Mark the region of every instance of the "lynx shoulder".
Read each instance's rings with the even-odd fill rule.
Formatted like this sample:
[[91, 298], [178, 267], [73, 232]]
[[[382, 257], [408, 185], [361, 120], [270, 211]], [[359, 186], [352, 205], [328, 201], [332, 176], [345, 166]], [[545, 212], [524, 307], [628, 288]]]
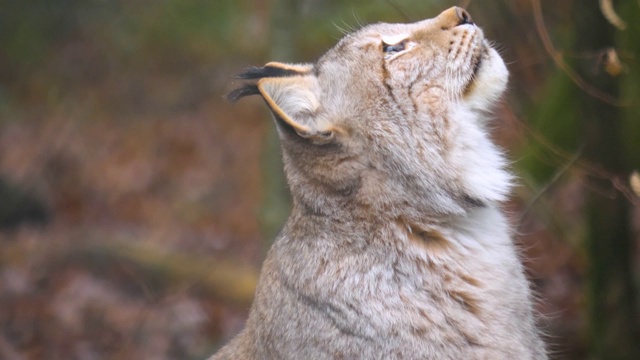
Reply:
[[546, 359], [544, 346], [536, 329], [529, 286], [498, 203], [508, 196], [511, 178], [505, 167], [504, 156], [487, 135], [485, 115], [505, 90], [508, 74], [504, 63], [465, 10], [454, 7], [431, 19], [409, 24], [373, 24], [345, 37], [314, 64], [267, 63], [264, 67], [251, 68], [240, 77], [248, 82], [229, 96], [232, 101], [247, 95], [261, 95], [273, 113], [281, 142], [286, 174], [294, 202], [291, 215], [266, 258], [245, 329], [211, 359]]

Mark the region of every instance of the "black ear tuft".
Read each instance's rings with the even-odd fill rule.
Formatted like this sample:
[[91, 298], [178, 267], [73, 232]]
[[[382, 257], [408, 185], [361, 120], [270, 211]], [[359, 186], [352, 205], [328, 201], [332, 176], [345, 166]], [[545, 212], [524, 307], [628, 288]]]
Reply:
[[256, 95], [261, 94], [256, 84], [246, 84], [241, 87], [232, 91], [226, 95], [226, 99], [232, 103], [234, 103], [245, 96]]
[[[284, 67], [267, 65], [263, 67], [249, 67], [242, 73], [236, 76], [237, 79], [250, 80], [266, 78], [289, 77], [299, 75], [303, 75], [304, 73], [297, 71], [293, 69], [289, 69]], [[243, 97], [247, 96], [260, 94], [258, 87], [254, 84], [246, 84], [241, 87], [233, 91], [226, 95], [226, 99], [231, 102], [234, 103]]]
[[296, 71], [279, 67], [273, 66], [266, 66], [262, 67], [253, 67], [247, 68], [245, 72], [240, 74], [235, 77], [241, 79], [258, 79], [268, 77], [284, 77], [291, 76], [300, 75], [300, 73]]

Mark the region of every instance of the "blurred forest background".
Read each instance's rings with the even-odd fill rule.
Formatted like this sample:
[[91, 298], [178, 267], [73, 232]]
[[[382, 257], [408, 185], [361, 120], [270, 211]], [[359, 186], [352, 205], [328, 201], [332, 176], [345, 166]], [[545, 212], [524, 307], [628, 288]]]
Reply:
[[233, 87], [233, 75], [248, 66], [274, 61], [311, 62], [339, 40], [343, 30], [374, 22], [407, 22], [432, 17], [452, 5], [463, 5], [499, 48], [511, 72], [510, 91], [495, 112], [495, 140], [508, 150], [521, 183], [506, 207], [514, 223], [533, 285], [540, 298], [538, 306], [554, 359], [640, 359], [640, 326], [638, 292], [640, 281], [640, 201], [640, 0], [545, 0], [421, 1], [413, 0], [31, 0], [0, 0], [0, 359], [203, 359], [243, 327], [262, 259], [288, 210], [287, 191], [282, 179], [272, 121], [260, 99], [247, 99], [232, 107], [222, 96]]

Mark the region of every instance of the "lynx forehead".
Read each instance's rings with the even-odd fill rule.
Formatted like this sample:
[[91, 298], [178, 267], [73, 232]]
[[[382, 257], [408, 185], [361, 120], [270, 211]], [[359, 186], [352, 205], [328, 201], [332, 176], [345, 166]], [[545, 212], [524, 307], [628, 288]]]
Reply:
[[[447, 99], [453, 101], [458, 100], [471, 101], [474, 107], [483, 109], [498, 97], [505, 88], [508, 74], [503, 62], [496, 52], [484, 38], [482, 30], [473, 24], [469, 15], [463, 9], [458, 8], [444, 12], [436, 18], [410, 24], [374, 24], [346, 37], [333, 49], [326, 54], [317, 65], [320, 75], [326, 62], [334, 66], [331, 73], [341, 67], [341, 75], [351, 79], [359, 79], [364, 74], [374, 75], [377, 70], [382, 70], [384, 75], [388, 76], [387, 83], [396, 82], [408, 85], [410, 91], [423, 91], [427, 88], [438, 88], [446, 91]], [[344, 81], [347, 88], [355, 83]], [[328, 80], [334, 80], [333, 76]]]
[[504, 63], [465, 10], [453, 6], [435, 18], [410, 24], [373, 24], [346, 36], [314, 64], [287, 64], [275, 62], [249, 69], [238, 77], [249, 82], [228, 95], [232, 102], [248, 95], [260, 95], [272, 111], [280, 137], [286, 174], [293, 198], [293, 211], [265, 260], [247, 324], [244, 330], [212, 358], [220, 359], [546, 359], [545, 348], [537, 333], [529, 287], [498, 203], [507, 197], [511, 180], [502, 152], [492, 143], [487, 132], [485, 114], [505, 90], [508, 74]]

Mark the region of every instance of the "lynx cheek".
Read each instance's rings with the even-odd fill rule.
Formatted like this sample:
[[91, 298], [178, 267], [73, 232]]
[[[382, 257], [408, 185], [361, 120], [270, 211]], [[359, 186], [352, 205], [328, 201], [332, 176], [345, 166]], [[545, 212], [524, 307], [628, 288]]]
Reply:
[[506, 89], [508, 77], [508, 72], [506, 66], [503, 61], [495, 50], [491, 48], [487, 48], [482, 54], [478, 68], [472, 81], [465, 92], [465, 100], [471, 108], [482, 111], [488, 110], [493, 105]]

